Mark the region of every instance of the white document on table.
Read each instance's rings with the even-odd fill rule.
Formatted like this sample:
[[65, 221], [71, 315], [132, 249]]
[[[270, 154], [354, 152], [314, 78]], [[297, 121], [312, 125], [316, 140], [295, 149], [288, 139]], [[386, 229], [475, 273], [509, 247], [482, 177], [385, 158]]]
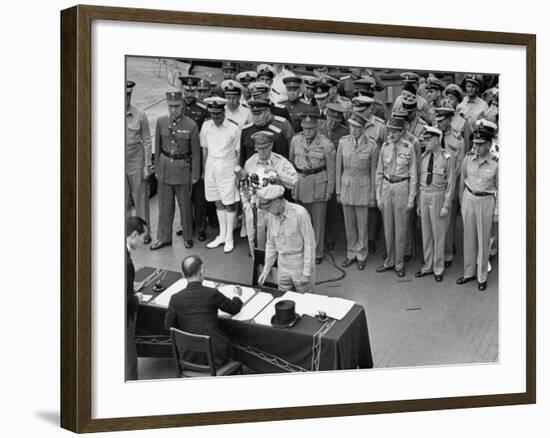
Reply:
[[273, 298], [271, 294], [263, 292], [258, 292], [253, 298], [244, 305], [240, 312], [232, 317], [233, 320], [240, 321], [247, 321], [252, 319], [258, 315], [261, 310], [273, 300]]
[[[241, 313], [242, 312], [246, 304], [250, 299], [256, 292], [254, 289], [246, 287], [241, 287], [242, 294], [241, 296], [237, 295], [235, 286], [227, 284], [216, 287], [223, 295], [229, 299], [236, 297], [240, 298], [243, 303], [243, 309], [241, 309]], [[218, 317], [227, 317], [235, 319], [238, 314], [233, 316], [221, 310], [218, 310]]]
[[346, 315], [356, 302], [353, 301], [336, 297], [331, 297], [324, 295], [305, 293], [302, 306], [304, 313], [314, 317], [321, 311], [325, 312], [328, 317], [339, 320], [345, 317]]
[[242, 294], [240, 297], [235, 293], [235, 285], [223, 285], [216, 288], [220, 291], [220, 292], [228, 298], [231, 299], [235, 297], [239, 297], [243, 303], [245, 303], [250, 300], [250, 298], [257, 292], [253, 289], [248, 287], [241, 287]]
[[187, 281], [185, 278], [181, 278], [174, 283], [164, 291], [157, 296], [157, 297], [150, 301], [150, 303], [165, 307], [168, 307], [170, 299], [173, 295], [179, 292], [184, 289], [187, 285]]

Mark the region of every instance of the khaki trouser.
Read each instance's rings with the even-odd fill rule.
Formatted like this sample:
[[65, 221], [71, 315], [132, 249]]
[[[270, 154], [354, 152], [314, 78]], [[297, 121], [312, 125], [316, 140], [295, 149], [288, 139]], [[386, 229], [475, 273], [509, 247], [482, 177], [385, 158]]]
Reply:
[[407, 208], [409, 191], [409, 181], [407, 180], [396, 183], [390, 183], [384, 180], [382, 184], [381, 200], [383, 221], [386, 245], [387, 256], [385, 260], [384, 265], [388, 267], [395, 267], [396, 271], [404, 268], [404, 254], [407, 234], [408, 216]]
[[167, 184], [159, 180], [158, 183], [159, 209], [157, 237], [158, 241], [163, 242], [172, 241], [172, 228], [174, 219], [175, 207], [175, 202], [174, 198], [176, 198], [180, 209], [180, 218], [183, 229], [183, 236], [184, 240], [192, 240], [193, 236], [192, 219], [191, 188], [191, 184], [181, 184], [177, 185]]
[[[267, 234], [266, 236], [268, 217], [268, 213], [257, 207], [257, 221], [256, 248], [258, 249], [265, 250]], [[250, 203], [244, 201], [243, 206], [243, 211], [245, 219], [246, 227], [250, 250], [252, 255], [254, 254], [254, 224], [253, 209]]]
[[278, 273], [278, 290], [285, 291], [291, 290], [302, 293], [309, 292], [313, 292], [315, 281], [315, 262], [312, 260], [312, 274], [309, 278], [309, 282], [305, 283], [301, 282], [303, 270], [303, 253], [287, 255], [278, 255], [278, 265], [277, 269]]
[[465, 189], [462, 201], [462, 214], [464, 226], [464, 278], [475, 277], [477, 266], [477, 278], [479, 282], [485, 282], [487, 278], [490, 240], [492, 227], [492, 221], [495, 204], [495, 200], [494, 196], [487, 196], [477, 197]]
[[347, 243], [347, 258], [362, 261], [366, 260], [368, 253], [368, 240], [369, 218], [369, 206], [363, 206], [343, 205], [344, 218]]
[[143, 219], [147, 222], [148, 227], [152, 226], [150, 220], [149, 195], [149, 186], [148, 181], [143, 179], [143, 170], [136, 170], [126, 173], [126, 209], [129, 216], [132, 210], [132, 205], [135, 206], [135, 214]]
[[441, 275], [444, 270], [446, 234], [449, 220], [449, 216], [444, 218], [439, 215], [444, 202], [445, 194], [444, 190], [439, 192], [420, 192], [420, 204], [423, 244], [424, 264], [422, 271], [426, 273], [433, 271], [435, 275]]
[[324, 244], [325, 228], [327, 212], [327, 202], [315, 202], [313, 203], [304, 203], [303, 205], [308, 211], [310, 215], [316, 241], [316, 257], [323, 257], [324, 253]]

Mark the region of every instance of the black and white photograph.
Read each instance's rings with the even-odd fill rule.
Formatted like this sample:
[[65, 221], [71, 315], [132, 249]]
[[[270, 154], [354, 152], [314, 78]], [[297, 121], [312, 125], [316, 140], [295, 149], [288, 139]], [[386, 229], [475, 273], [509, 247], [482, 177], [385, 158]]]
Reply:
[[405, 68], [271, 63], [264, 61], [126, 56], [126, 73], [119, 92], [125, 93], [125, 207], [126, 283], [126, 381], [216, 376], [496, 363], [499, 359], [498, 205], [499, 129], [499, 72], [443, 71]]

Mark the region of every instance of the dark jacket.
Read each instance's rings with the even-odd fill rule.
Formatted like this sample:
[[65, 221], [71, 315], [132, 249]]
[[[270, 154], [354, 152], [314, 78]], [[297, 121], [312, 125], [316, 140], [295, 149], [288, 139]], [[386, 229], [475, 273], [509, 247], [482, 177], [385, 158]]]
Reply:
[[[188, 332], [210, 336], [215, 364], [220, 367], [232, 354], [230, 341], [219, 325], [217, 314], [219, 309], [233, 315], [238, 313], [242, 307], [242, 301], [237, 297], [229, 299], [216, 289], [203, 286], [200, 282], [190, 282], [185, 289], [171, 297], [165, 319], [165, 327], [168, 331], [172, 327]], [[187, 354], [186, 360], [196, 361], [201, 359]]]
[[138, 307], [139, 301], [138, 297], [135, 295], [134, 291], [135, 269], [131, 258], [127, 248], [126, 249], [126, 262], [127, 266], [126, 275], [126, 296], [127, 302], [126, 306], [127, 312], [127, 321], [130, 322], [134, 317]]

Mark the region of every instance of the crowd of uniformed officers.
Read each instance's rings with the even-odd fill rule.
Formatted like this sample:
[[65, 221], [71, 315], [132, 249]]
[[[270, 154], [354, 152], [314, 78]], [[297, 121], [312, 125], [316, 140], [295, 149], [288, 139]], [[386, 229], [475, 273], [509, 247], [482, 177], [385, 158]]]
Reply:
[[[416, 257], [424, 263], [414, 276], [433, 275], [436, 281], [442, 281], [444, 269], [452, 264], [458, 245], [464, 248], [464, 270], [457, 285], [477, 279], [479, 291], [486, 289], [490, 255], [496, 253], [498, 213], [498, 82], [487, 83], [482, 75], [466, 74], [460, 84], [444, 82], [440, 74], [401, 72], [402, 90], [392, 103], [384, 105], [376, 96], [385, 86], [372, 70], [359, 68], [330, 70], [319, 65], [309, 74], [297, 74], [280, 64], [259, 64], [255, 70], [239, 71], [236, 62], [222, 62], [223, 80], [217, 84], [193, 75], [180, 76], [181, 92], [166, 92], [167, 114], [156, 120], [154, 170], [158, 182], [159, 212], [156, 240], [149, 249], [156, 250], [172, 244], [175, 199], [179, 204], [181, 231], [186, 249], [192, 247], [195, 232], [200, 241], [206, 240], [206, 222], [218, 226], [219, 234], [207, 244], [208, 249], [222, 246], [227, 254], [234, 249], [234, 232], [241, 218], [241, 237], [248, 236], [252, 256], [255, 248], [266, 248], [271, 211], [261, 206], [274, 199], [258, 199], [257, 192], [266, 186], [281, 186], [284, 190], [267, 190], [290, 204], [300, 204], [309, 214], [311, 228], [297, 234], [302, 244], [302, 262], [296, 257], [297, 271], [304, 273], [305, 248], [313, 247], [313, 268], [307, 260], [308, 290], [312, 290], [315, 264], [322, 263], [326, 248], [332, 249], [343, 217], [347, 247], [344, 269], [356, 263], [359, 270], [364, 270], [368, 255], [380, 248], [384, 259], [376, 272], [395, 271], [398, 277], [405, 277], [405, 263], [415, 254], [416, 242], [422, 242], [422, 252]], [[149, 200], [147, 182], [153, 168], [151, 139], [146, 114], [130, 103], [135, 82], [126, 81], [126, 143], [127, 209], [149, 221]], [[280, 235], [276, 248], [279, 258], [300, 253], [295, 240]], [[457, 218], [461, 216], [463, 234], [458, 234]], [[287, 288], [301, 289], [291, 281]], [[151, 236], [145, 235], [145, 243], [151, 243]], [[286, 208], [287, 216], [296, 209]], [[287, 223], [301, 223], [290, 218]]]

